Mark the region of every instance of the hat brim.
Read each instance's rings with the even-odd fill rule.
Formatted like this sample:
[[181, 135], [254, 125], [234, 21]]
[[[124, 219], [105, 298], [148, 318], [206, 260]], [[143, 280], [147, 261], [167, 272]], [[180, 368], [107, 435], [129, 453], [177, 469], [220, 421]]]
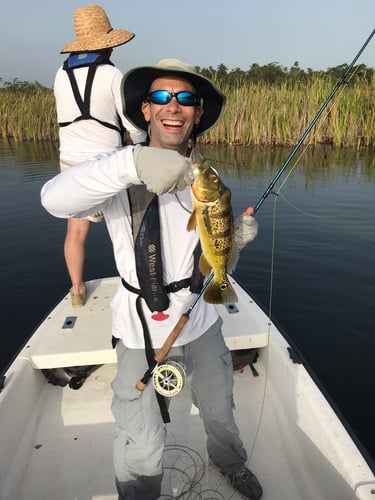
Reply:
[[196, 136], [200, 135], [212, 128], [220, 117], [224, 109], [226, 98], [216, 86], [208, 79], [200, 75], [181, 70], [168, 68], [162, 68], [155, 66], [145, 66], [132, 69], [124, 75], [121, 86], [122, 90], [123, 111], [125, 116], [138, 128], [144, 131], [148, 132], [148, 124], [145, 119], [141, 109], [141, 105], [147, 97], [152, 82], [157, 78], [169, 75], [177, 75], [185, 78], [192, 83], [199, 98], [203, 99], [203, 108], [204, 112], [196, 129]]
[[91, 51], [100, 50], [119, 46], [128, 42], [134, 38], [135, 34], [126, 30], [115, 29], [101, 36], [89, 37], [82, 37], [64, 46], [60, 53], [67, 53]]

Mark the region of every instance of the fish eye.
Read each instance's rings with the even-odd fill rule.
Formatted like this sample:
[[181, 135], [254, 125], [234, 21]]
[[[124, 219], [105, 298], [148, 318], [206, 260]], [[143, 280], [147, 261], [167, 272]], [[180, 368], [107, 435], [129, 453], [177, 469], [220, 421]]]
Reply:
[[215, 168], [214, 169], [211, 165], [210, 168], [210, 181], [214, 183], [217, 183], [219, 180], [219, 175]]

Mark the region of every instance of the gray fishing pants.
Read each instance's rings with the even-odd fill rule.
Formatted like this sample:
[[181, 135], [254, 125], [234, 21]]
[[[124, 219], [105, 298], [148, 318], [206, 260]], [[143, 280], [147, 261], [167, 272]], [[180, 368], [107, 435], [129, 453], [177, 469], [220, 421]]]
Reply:
[[[167, 426], [163, 423], [153, 386], [150, 382], [143, 392], [137, 391], [136, 384], [148, 368], [144, 350], [127, 349], [120, 340], [117, 346], [118, 367], [116, 376], [112, 383], [114, 394], [112, 408], [116, 423], [116, 433], [113, 446], [116, 483], [120, 500], [155, 500], [159, 498], [162, 478], [162, 458]], [[231, 354], [225, 344], [221, 330], [222, 320], [220, 319], [200, 337], [183, 347], [173, 347], [167, 357], [177, 359], [183, 363], [190, 381], [194, 403], [199, 409], [207, 437], [207, 449], [211, 460], [223, 472], [241, 470], [247, 459], [233, 415], [232, 393], [233, 387], [233, 372]]]

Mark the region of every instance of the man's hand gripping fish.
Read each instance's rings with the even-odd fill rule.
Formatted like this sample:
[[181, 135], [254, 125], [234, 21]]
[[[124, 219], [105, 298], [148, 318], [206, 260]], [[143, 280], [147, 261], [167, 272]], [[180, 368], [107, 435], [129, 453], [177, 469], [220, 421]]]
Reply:
[[193, 157], [192, 167], [194, 179], [191, 189], [194, 210], [189, 220], [187, 227], [188, 231], [198, 228], [202, 250], [202, 254], [199, 263], [199, 268], [206, 277], [213, 271], [214, 275], [204, 294], [204, 298], [207, 302], [215, 304], [236, 302], [238, 299], [235, 291], [229, 281], [227, 274], [233, 271], [238, 261], [239, 253], [233, 237], [234, 228], [233, 215], [231, 204], [231, 192], [221, 181], [215, 169], [209, 165], [206, 159]]

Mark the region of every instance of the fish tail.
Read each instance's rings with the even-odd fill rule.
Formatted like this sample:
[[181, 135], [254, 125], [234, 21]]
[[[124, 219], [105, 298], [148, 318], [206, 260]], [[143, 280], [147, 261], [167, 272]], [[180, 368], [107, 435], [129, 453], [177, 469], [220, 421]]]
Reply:
[[237, 295], [231, 283], [227, 280], [220, 282], [214, 278], [208, 286], [204, 294], [204, 298], [207, 302], [212, 304], [233, 303], [238, 301]]

